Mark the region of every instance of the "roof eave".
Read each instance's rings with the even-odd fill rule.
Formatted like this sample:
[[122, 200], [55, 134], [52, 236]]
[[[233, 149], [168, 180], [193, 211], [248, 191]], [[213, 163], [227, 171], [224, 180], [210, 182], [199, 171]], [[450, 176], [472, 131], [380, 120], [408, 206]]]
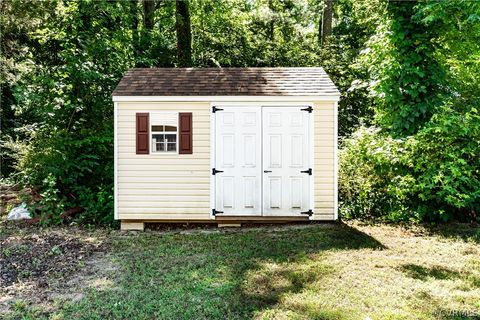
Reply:
[[332, 94], [314, 95], [299, 95], [277, 96], [237, 96], [233, 95], [229, 96], [117, 96], [113, 95], [111, 99], [115, 102], [209, 102], [214, 101], [237, 102], [251, 102], [272, 101], [295, 102], [300, 101], [304, 102], [313, 101], [331, 101], [338, 102], [340, 99], [340, 93], [330, 93]]

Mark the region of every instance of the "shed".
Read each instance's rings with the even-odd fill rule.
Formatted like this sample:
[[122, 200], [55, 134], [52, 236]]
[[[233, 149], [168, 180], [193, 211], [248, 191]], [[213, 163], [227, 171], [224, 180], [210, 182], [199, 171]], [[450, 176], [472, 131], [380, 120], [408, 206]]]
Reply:
[[114, 112], [114, 209], [115, 219], [121, 220], [122, 229], [144, 229], [144, 222], [210, 222], [222, 225], [236, 225], [247, 222], [277, 222], [337, 219], [337, 105], [340, 93], [321, 67], [309, 68], [141, 68], [129, 70], [113, 92]]

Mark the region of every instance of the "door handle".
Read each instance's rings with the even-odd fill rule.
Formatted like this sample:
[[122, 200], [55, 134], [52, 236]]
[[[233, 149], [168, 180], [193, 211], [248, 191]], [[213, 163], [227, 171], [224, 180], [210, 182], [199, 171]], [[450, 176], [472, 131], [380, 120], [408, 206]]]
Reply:
[[302, 173], [309, 173], [307, 174], [312, 175], [312, 170], [310, 167], [308, 170], [300, 171]]
[[264, 170], [264, 173], [271, 173], [273, 171], [268, 170]]
[[225, 171], [218, 170], [214, 168], [212, 168], [212, 175], [216, 175], [216, 173], [222, 173]]

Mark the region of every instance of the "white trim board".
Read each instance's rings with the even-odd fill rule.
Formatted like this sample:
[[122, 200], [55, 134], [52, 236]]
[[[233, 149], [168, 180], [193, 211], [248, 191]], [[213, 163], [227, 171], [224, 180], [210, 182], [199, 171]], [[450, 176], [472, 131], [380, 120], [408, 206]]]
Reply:
[[114, 101], [114, 218], [115, 220], [119, 219], [118, 210], [118, 103]]
[[309, 220], [314, 220], [315, 218], [315, 179], [315, 115], [316, 109], [313, 103], [309, 105], [313, 110], [309, 119], [309, 137], [308, 141], [309, 145], [309, 151], [310, 159], [309, 157], [310, 168], [313, 170], [314, 174], [311, 175], [309, 181], [310, 181], [309, 190], [310, 194], [309, 199], [309, 205], [310, 209], [314, 211], [313, 215], [309, 216]]
[[335, 102], [334, 109], [334, 164], [334, 220], [338, 220], [338, 102]]
[[303, 102], [307, 101], [309, 102], [316, 101], [334, 102], [339, 101], [340, 97], [338, 94], [325, 94], [327, 95], [313, 96], [112, 96], [112, 100], [115, 102], [178, 102], [176, 101], [185, 102], [203, 102], [222, 101], [223, 103], [228, 102], [262, 102], [267, 101], [276, 102], [274, 101], [283, 102]]
[[[215, 145], [216, 125], [216, 120], [215, 113], [210, 112], [210, 167], [215, 169]], [[215, 177], [210, 171], [210, 210], [209, 214], [211, 220], [215, 220], [215, 217], [212, 213], [215, 208], [215, 200], [216, 202], [215, 196], [216, 196], [215, 192], [216, 188], [215, 183]], [[214, 105], [210, 103], [210, 111]]]

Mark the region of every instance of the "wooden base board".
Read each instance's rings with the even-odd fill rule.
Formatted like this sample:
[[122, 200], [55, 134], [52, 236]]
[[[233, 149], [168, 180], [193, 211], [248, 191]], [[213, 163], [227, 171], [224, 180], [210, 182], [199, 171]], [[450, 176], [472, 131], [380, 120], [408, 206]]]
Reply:
[[225, 222], [232, 222], [255, 223], [282, 223], [300, 221], [309, 221], [309, 217], [299, 216], [283, 216], [285, 217], [279, 216], [272, 217], [260, 216], [216, 216], [215, 221], [224, 223]]
[[264, 223], [269, 224], [276, 223], [280, 224], [284, 223], [301, 222], [306, 222], [310, 221], [308, 217], [263, 217], [241, 216], [218, 216], [211, 220], [200, 220], [174, 219], [162, 220], [158, 219], [138, 220], [121, 220], [121, 230], [132, 230], [143, 231], [145, 227], [145, 223], [188, 223], [217, 224], [219, 228], [226, 227], [240, 227], [244, 224], [260, 224]]
[[241, 227], [241, 223], [219, 223], [217, 224], [218, 228], [233, 227]]
[[136, 230], [137, 231], [144, 231], [145, 225], [146, 224], [142, 221], [128, 221], [122, 220], [121, 223], [121, 230], [124, 231]]

